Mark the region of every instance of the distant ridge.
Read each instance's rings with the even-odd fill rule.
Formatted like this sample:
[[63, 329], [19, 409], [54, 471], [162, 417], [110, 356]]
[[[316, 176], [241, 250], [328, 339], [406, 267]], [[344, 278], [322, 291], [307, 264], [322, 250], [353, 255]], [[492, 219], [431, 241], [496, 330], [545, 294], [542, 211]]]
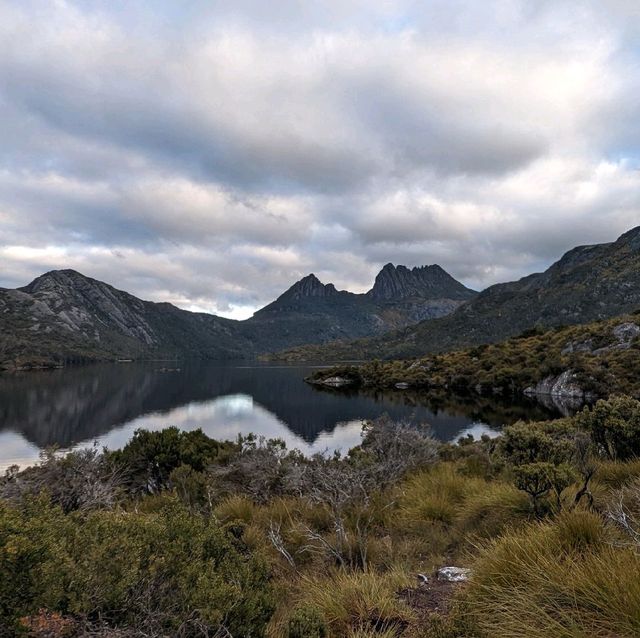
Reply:
[[410, 270], [403, 267], [387, 266], [378, 276], [371, 293], [359, 294], [336, 290], [334, 284], [323, 284], [313, 273], [299, 280], [273, 302], [245, 321], [235, 321], [203, 313], [191, 313], [169, 304], [148, 302], [70, 269], [56, 270], [41, 275], [25, 286], [14, 290], [0, 289], [0, 367], [39, 366], [83, 361], [124, 358], [190, 357], [219, 359], [254, 357], [263, 353], [299, 345], [382, 334], [386, 331], [410, 325], [427, 317], [440, 317], [450, 312], [475, 294], [437, 267]]

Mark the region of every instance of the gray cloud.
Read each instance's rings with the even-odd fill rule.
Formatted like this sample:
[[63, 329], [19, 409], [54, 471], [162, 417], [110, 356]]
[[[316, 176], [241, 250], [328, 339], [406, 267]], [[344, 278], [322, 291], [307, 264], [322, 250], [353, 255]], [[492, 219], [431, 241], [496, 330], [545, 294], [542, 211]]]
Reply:
[[470, 0], [299, 3], [287, 0], [267, 4], [253, 0], [154, 4], [153, 14], [142, 4], [98, 0], [12, 3], [0, 0], [0, 252], [3, 259], [2, 286], [20, 285], [49, 268], [73, 267], [144, 297], [240, 316], [271, 300], [296, 279], [312, 271], [343, 288], [366, 291], [382, 263], [438, 263], [476, 289], [544, 267], [574, 244], [611, 240], [640, 221], [639, 55], [636, 45], [640, 16], [633, 3], [617, 0], [597, 2], [498, 0], [482, 5]]

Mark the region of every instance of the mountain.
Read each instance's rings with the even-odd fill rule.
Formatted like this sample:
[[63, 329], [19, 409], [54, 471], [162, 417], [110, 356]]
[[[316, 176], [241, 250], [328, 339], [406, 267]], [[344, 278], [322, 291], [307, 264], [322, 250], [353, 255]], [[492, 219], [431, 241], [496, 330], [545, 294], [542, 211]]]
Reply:
[[574, 248], [544, 272], [530, 275], [517, 281], [490, 286], [446, 317], [424, 321], [380, 338], [375, 338], [314, 348], [301, 348], [281, 354], [286, 358], [349, 359], [366, 358], [402, 358], [498, 341], [538, 326], [543, 327], [585, 323], [632, 312], [640, 308], [640, 226], [624, 234], [615, 242]]
[[331, 284], [322, 284], [313, 274], [303, 278], [273, 302], [245, 321], [235, 321], [204, 313], [187, 312], [167, 303], [148, 302], [72, 270], [51, 271], [39, 277], [25, 287], [13, 290], [0, 288], [0, 363], [7, 367], [117, 358], [166, 358], [185, 357], [223, 359], [252, 357], [262, 353], [307, 344], [374, 335], [411, 324], [426, 317], [438, 317], [448, 313], [475, 294], [436, 266], [413, 270], [387, 265], [376, 279], [375, 285], [368, 294], [356, 294], [338, 290]]
[[157, 354], [162, 356], [195, 355], [214, 358], [239, 356], [252, 346], [235, 327], [236, 322], [204, 313], [191, 313], [166, 303], [155, 303], [144, 301], [104, 283], [71, 270], [59, 270], [44, 274], [25, 287], [14, 290], [0, 289], [0, 361], [10, 359], [20, 363], [57, 361], [68, 362], [119, 357], [134, 358]]
[[474, 296], [472, 292], [452, 277], [438, 265], [415, 267], [411, 270], [402, 265], [396, 266], [388, 262], [376, 277], [373, 288], [366, 294], [369, 298], [377, 300], [396, 300], [412, 298], [437, 299], [448, 299], [467, 300]]
[[454, 279], [438, 266], [428, 266], [410, 270], [406, 267], [387, 264], [377, 276], [373, 287], [368, 293], [360, 294], [337, 290], [333, 284], [324, 284], [312, 273], [296, 283], [273, 302], [255, 313], [253, 317], [245, 322], [258, 340], [265, 332], [271, 335], [270, 348], [273, 352], [282, 341], [305, 343], [320, 343], [379, 334], [410, 325], [427, 318], [441, 317], [451, 312], [461, 304], [477, 294]]

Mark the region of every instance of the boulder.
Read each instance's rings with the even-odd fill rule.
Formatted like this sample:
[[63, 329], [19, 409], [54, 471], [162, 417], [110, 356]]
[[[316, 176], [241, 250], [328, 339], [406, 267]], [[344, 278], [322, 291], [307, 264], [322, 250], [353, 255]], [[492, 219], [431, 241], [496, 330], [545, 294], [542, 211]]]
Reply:
[[446, 566], [437, 570], [437, 579], [441, 581], [454, 582], [460, 582], [467, 581], [471, 574], [471, 569], [451, 566]]
[[621, 345], [623, 344], [628, 346], [640, 333], [640, 326], [632, 322], [626, 322], [615, 327], [612, 332], [615, 337]]
[[565, 355], [573, 353], [577, 353], [581, 352], [590, 353], [593, 351], [593, 341], [590, 339], [581, 342], [577, 341], [572, 341], [568, 342], [562, 350], [560, 355]]
[[354, 381], [350, 379], [344, 377], [336, 376], [332, 376], [319, 380], [318, 383], [327, 386], [336, 388], [348, 386], [353, 385]]

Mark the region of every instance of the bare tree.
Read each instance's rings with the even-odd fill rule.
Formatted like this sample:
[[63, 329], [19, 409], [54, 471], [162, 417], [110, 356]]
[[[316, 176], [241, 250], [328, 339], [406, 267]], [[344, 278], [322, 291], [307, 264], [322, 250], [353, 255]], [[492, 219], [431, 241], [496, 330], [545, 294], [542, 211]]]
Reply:
[[619, 490], [617, 499], [614, 505], [610, 507], [607, 513], [608, 518], [612, 521], [627, 535], [630, 540], [630, 544], [640, 548], [640, 481], [636, 481], [631, 485], [623, 489]]
[[123, 482], [122, 471], [94, 446], [90, 448], [64, 453], [57, 452], [53, 449], [44, 450], [41, 454], [40, 463], [21, 472], [15, 467], [9, 468], [0, 482], [0, 497], [12, 500], [20, 500], [26, 495], [47, 492], [54, 503], [59, 505], [66, 511], [111, 508], [116, 505]]

